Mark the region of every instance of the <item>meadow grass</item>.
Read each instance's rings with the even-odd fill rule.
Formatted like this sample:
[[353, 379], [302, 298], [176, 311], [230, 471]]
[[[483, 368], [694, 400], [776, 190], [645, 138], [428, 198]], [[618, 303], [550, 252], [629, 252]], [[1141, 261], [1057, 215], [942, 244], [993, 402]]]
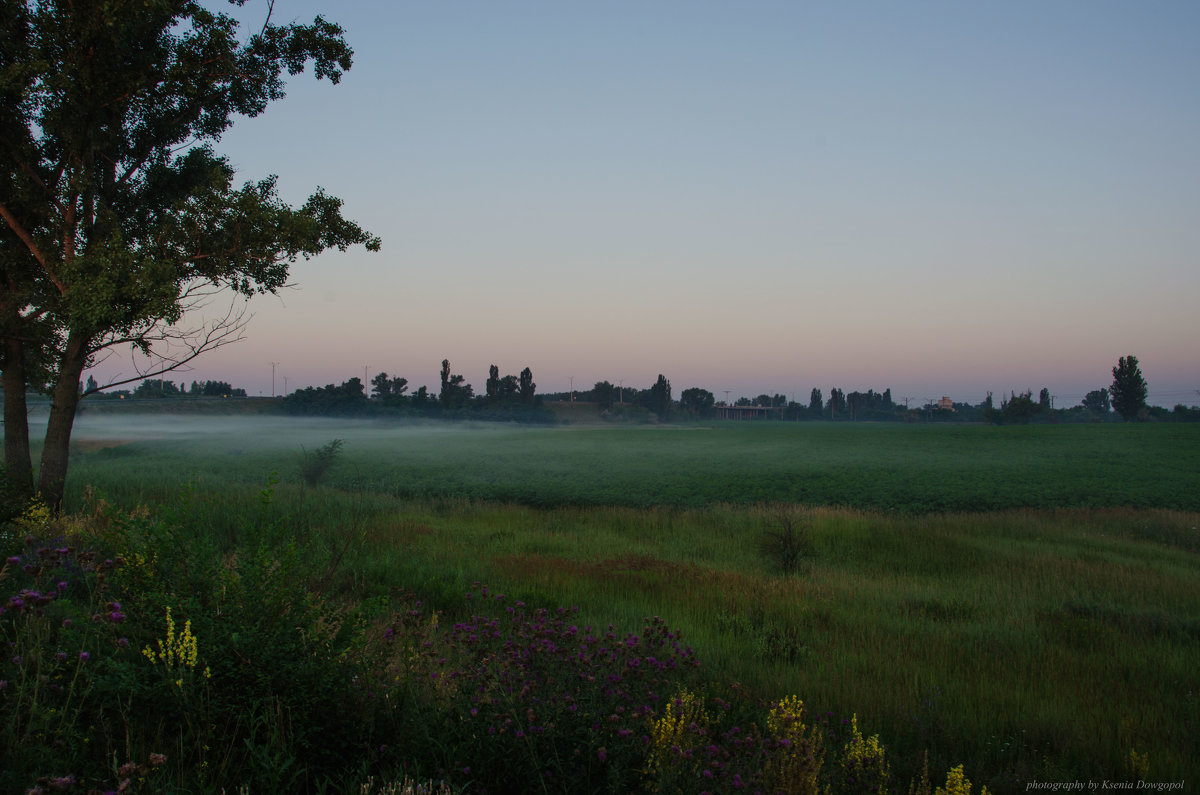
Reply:
[[[812, 712], [838, 724], [856, 714], [864, 731], [881, 735], [904, 782], [915, 776], [926, 750], [934, 771], [961, 763], [996, 791], [1022, 791], [1029, 780], [1129, 779], [1132, 759], [1148, 758], [1150, 780], [1195, 780], [1200, 756], [1200, 477], [1200, 434], [1189, 426], [1088, 426], [1012, 428], [921, 426], [720, 426], [712, 428], [460, 429], [318, 425], [258, 445], [244, 433], [155, 440], [81, 451], [72, 464], [72, 499], [88, 484], [120, 505], [174, 505], [188, 483], [188, 522], [223, 548], [238, 544], [257, 514], [285, 511], [287, 530], [319, 548], [330, 586], [352, 600], [406, 588], [452, 616], [466, 611], [465, 593], [478, 581], [534, 606], [579, 605], [582, 621], [631, 629], [652, 614], [681, 630], [712, 682], [737, 683], [743, 700], [800, 694]], [[758, 541], [787, 515], [803, 528], [809, 551], [796, 574], [783, 575], [760, 553]], [[307, 488], [299, 480], [298, 449], [328, 441], [335, 431], [347, 449], [322, 488]], [[265, 508], [262, 489], [272, 471], [281, 479]]]

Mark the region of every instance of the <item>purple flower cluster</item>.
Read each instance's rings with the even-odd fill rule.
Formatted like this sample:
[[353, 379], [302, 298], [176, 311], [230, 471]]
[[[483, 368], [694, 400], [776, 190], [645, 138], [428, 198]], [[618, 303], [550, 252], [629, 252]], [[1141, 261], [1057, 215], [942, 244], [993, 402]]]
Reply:
[[[535, 609], [480, 588], [469, 597], [481, 608], [470, 619], [436, 629], [416, 604], [383, 633], [386, 642], [403, 646], [404, 663], [391, 672], [422, 692], [442, 718], [435, 722], [440, 765], [457, 770], [469, 765], [477, 776], [502, 788], [504, 781], [518, 787], [534, 778], [585, 788], [651, 788], [688, 791], [774, 791], [790, 789], [796, 776], [815, 775], [822, 766], [822, 752], [835, 753], [840, 746], [827, 744], [791, 719], [782, 719], [779, 737], [765, 727], [772, 704], [756, 704], [761, 717], [733, 726], [733, 703], [713, 696], [704, 701], [704, 717], [690, 723], [665, 747], [651, 739], [669, 701], [683, 688], [696, 688], [697, 657], [659, 617], [647, 619], [639, 633], [618, 633], [612, 625], [602, 630], [578, 624], [578, 608]], [[829, 728], [816, 721], [823, 738]], [[674, 701], [677, 716], [685, 704]]]
[[[481, 757], [505, 757], [509, 766], [522, 759], [523, 773], [565, 782], [593, 767], [592, 777], [604, 781], [606, 767], [618, 763], [635, 772], [646, 753], [645, 736], [649, 725], [671, 694], [699, 667], [695, 653], [658, 617], [647, 619], [639, 633], [621, 634], [612, 625], [603, 630], [578, 625], [578, 608], [534, 609], [479, 588], [471, 597], [499, 615], [477, 615], [446, 628], [419, 644], [428, 661], [422, 673], [427, 691], [452, 700], [457, 734], [468, 747], [462, 748], [456, 766], [472, 763], [478, 773]], [[410, 614], [390, 629], [392, 638], [403, 635], [404, 626], [417, 627]]]

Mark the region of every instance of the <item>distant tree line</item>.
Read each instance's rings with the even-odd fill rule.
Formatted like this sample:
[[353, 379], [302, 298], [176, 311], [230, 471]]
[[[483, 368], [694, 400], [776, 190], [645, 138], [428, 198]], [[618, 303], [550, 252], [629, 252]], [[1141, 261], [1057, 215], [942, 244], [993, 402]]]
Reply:
[[491, 365], [483, 394], [478, 396], [462, 374], [452, 374], [450, 361], [442, 360], [439, 391], [434, 395], [423, 385], [410, 394], [408, 379], [381, 372], [371, 379], [369, 394], [361, 379], [353, 377], [338, 385], [330, 384], [323, 387], [310, 387], [292, 392], [281, 401], [284, 411], [291, 414], [359, 416], [407, 415], [444, 418], [537, 423], [553, 422], [556, 416], [544, 406], [543, 400], [537, 393], [531, 370], [527, 367], [518, 375], [501, 375], [497, 365]]
[[[1043, 387], [1035, 398], [1032, 390], [1012, 391], [997, 404], [990, 392], [980, 404], [940, 401], [912, 404], [910, 399], [894, 400], [891, 389], [846, 392], [838, 387], [830, 389], [827, 399], [820, 388], [812, 388], [807, 402], [798, 402], [780, 394], [740, 397], [727, 404], [717, 400], [712, 392], [700, 387], [686, 388], [674, 399], [670, 381], [662, 374], [644, 390], [600, 380], [587, 390], [539, 394], [528, 366], [517, 375], [502, 375], [496, 364], [490, 366], [482, 395], [462, 375], [453, 373], [449, 360], [442, 360], [437, 393], [422, 386], [411, 392], [407, 379], [380, 372], [366, 385], [355, 376], [337, 385], [299, 389], [282, 398], [283, 411], [294, 414], [358, 416], [392, 415], [543, 423], [554, 422], [555, 414], [545, 406], [549, 402], [572, 402], [593, 406], [602, 416], [658, 422], [704, 420], [733, 415], [744, 418], [792, 421], [821, 420], [830, 421], [981, 422], [1009, 424], [1154, 420], [1159, 421], [1200, 421], [1200, 407], [1179, 404], [1170, 410], [1146, 405], [1148, 390], [1136, 356], [1121, 357], [1112, 369], [1112, 385], [1089, 391], [1077, 406], [1056, 407], [1048, 389]], [[245, 397], [247, 392], [222, 381], [193, 381], [188, 388], [164, 379], [146, 379], [136, 389], [96, 395], [101, 398], [126, 397], [138, 398]], [[80, 389], [87, 395], [100, 389], [92, 377]], [[740, 413], [725, 409], [752, 409]]]
[[173, 381], [164, 379], [144, 379], [134, 390], [116, 390], [103, 392], [93, 376], [89, 376], [86, 383], [80, 385], [81, 394], [88, 395], [92, 399], [160, 399], [183, 398], [243, 398], [247, 396], [246, 389], [233, 387], [229, 382], [207, 380], [202, 382], [193, 380], [189, 386], [182, 382], [177, 385]]
[[[922, 404], [911, 404], [911, 398], [897, 403], [890, 389], [846, 392], [839, 388], [831, 388], [827, 399], [820, 388], [812, 388], [807, 402], [797, 402], [782, 394], [741, 397], [727, 404], [716, 400], [712, 392], [695, 386], [684, 390], [677, 401], [672, 401], [670, 381], [660, 374], [655, 384], [645, 389], [621, 387], [600, 380], [590, 389], [544, 395], [547, 401], [573, 401], [594, 404], [602, 414], [616, 416], [640, 413], [660, 421], [716, 418], [723, 415], [766, 420], [977, 422], [1008, 424], [1153, 420], [1200, 421], [1200, 407], [1177, 405], [1171, 410], [1146, 405], [1147, 387], [1135, 356], [1121, 357], [1112, 373], [1112, 385], [1089, 391], [1079, 404], [1068, 408], [1054, 407], [1054, 399], [1047, 388], [1042, 388], [1035, 399], [1032, 390], [1013, 391], [997, 406], [991, 393], [980, 404], [928, 400]], [[724, 411], [741, 408], [753, 411]]]

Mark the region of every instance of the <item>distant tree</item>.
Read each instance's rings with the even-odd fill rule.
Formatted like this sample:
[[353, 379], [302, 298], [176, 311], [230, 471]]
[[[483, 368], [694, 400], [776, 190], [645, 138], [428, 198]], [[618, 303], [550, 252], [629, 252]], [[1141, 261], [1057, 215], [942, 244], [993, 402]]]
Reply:
[[1048, 413], [1051, 409], [1051, 397], [1048, 388], [1042, 388], [1039, 394], [1038, 406], [1039, 412]]
[[658, 416], [660, 420], [665, 421], [669, 417], [672, 406], [672, 399], [670, 382], [660, 373], [656, 382], [648, 391], [647, 407]]
[[715, 397], [710, 391], [695, 387], [684, 390], [681, 394], [679, 404], [680, 411], [693, 417], [704, 418], [712, 416], [715, 404]]
[[485, 385], [485, 395], [487, 402], [494, 403], [500, 401], [500, 383], [501, 379], [497, 365], [491, 364], [489, 370], [489, 375]]
[[1010, 392], [1010, 398], [1002, 402], [1000, 413], [1001, 421], [1008, 423], [1028, 423], [1038, 411], [1038, 404], [1033, 401], [1031, 390], [1027, 390], [1019, 395]]
[[357, 377], [352, 377], [336, 388], [340, 394], [350, 398], [366, 398], [365, 387], [361, 379]]
[[770, 396], [764, 393], [765, 394], [760, 394], [753, 399], [753, 405], [760, 407], [770, 407], [772, 404], [772, 400]]
[[87, 395], [99, 391], [100, 389], [99, 385], [96, 380], [92, 375], [89, 375], [84, 389], [83, 394]]
[[828, 408], [831, 418], [836, 419], [837, 415], [846, 413], [847, 408], [847, 404], [844, 391], [838, 388], [832, 388], [828, 402]]
[[500, 379], [498, 393], [501, 402], [519, 401], [520, 395], [520, 384], [518, 376], [507, 374]]
[[884, 390], [882, 397], [882, 408], [887, 411], [892, 411], [895, 407], [890, 388]]
[[163, 379], [146, 379], [133, 391], [133, 397], [140, 398], [162, 398], [177, 397], [182, 394], [180, 390], [172, 381]]
[[207, 397], [246, 397], [245, 389], [235, 388], [228, 382], [210, 380], [203, 383], [200, 387], [200, 395]]
[[616, 396], [617, 388], [606, 380], [595, 384], [592, 391], [593, 397], [601, 411], [605, 411], [611, 408], [614, 402]]
[[519, 395], [520, 399], [523, 404], [533, 404], [536, 393], [536, 385], [533, 380], [532, 374], [530, 368], [526, 367], [521, 372], [519, 378]]
[[392, 394], [392, 381], [386, 372], [379, 372], [371, 381], [372, 388], [371, 393], [371, 397], [375, 399], [382, 399], [386, 398]]
[[1146, 406], [1148, 386], [1140, 370], [1137, 358], [1131, 355], [1127, 357], [1120, 357], [1117, 366], [1112, 369], [1113, 383], [1109, 389], [1112, 408], [1127, 421], [1136, 419]]
[[1107, 389], [1097, 389], [1087, 393], [1082, 402], [1082, 406], [1087, 410], [1106, 416], [1110, 411], [1110, 397]]
[[439, 403], [444, 410], [460, 408], [464, 407], [473, 395], [473, 390], [470, 384], [466, 384], [464, 376], [457, 374], [451, 374], [449, 361], [443, 359], [441, 373], [441, 390], [439, 394]]
[[810, 395], [809, 407], [809, 411], [814, 414], [820, 415], [823, 409], [824, 404], [822, 392], [819, 388], [813, 388]]

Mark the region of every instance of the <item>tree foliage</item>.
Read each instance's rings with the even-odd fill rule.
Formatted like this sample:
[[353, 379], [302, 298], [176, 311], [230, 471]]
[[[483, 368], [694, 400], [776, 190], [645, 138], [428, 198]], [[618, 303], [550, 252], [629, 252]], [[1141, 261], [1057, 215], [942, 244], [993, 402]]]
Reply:
[[1138, 359], [1131, 355], [1126, 357], [1120, 357], [1117, 366], [1112, 368], [1113, 381], [1110, 390], [1112, 408], [1127, 421], [1137, 419], [1142, 410], [1145, 409], [1148, 390], [1147, 384], [1140, 370]]
[[670, 382], [663, 375], [659, 374], [656, 383], [645, 392], [645, 399], [644, 406], [657, 415], [660, 421], [664, 421], [669, 418], [672, 406], [672, 398]]
[[[284, 76], [300, 74], [311, 64], [317, 77], [338, 82], [353, 60], [339, 27], [318, 17], [309, 25], [266, 23], [242, 41], [234, 18], [182, 0], [137, 3], [62, 3], [38, 0], [24, 3], [6, 2], [0, 44], [0, 183], [0, 215], [5, 223], [0, 241], [0, 330], [4, 334], [5, 382], [46, 386], [53, 396], [37, 488], [52, 506], [60, 502], [81, 372], [109, 350], [129, 346], [147, 363], [133, 380], [164, 373], [213, 348], [239, 339], [246, 317], [236, 302], [209, 320], [191, 320], [218, 292], [246, 297], [283, 288], [293, 261], [359, 244], [378, 250], [380, 241], [341, 215], [341, 201], [319, 190], [297, 209], [279, 199], [274, 176], [237, 187], [233, 167], [211, 147], [239, 116], [255, 116], [284, 95]], [[28, 451], [7, 445], [6, 461], [28, 471]], [[11, 390], [5, 389], [6, 426], [17, 418], [9, 415]]]
[[696, 387], [683, 390], [680, 396], [679, 407], [681, 412], [691, 417], [706, 418], [713, 416], [715, 404], [715, 397], [710, 391]]
[[1094, 412], [1103, 416], [1108, 415], [1110, 410], [1110, 397], [1107, 389], [1098, 389], [1088, 392], [1081, 404], [1085, 410]]

